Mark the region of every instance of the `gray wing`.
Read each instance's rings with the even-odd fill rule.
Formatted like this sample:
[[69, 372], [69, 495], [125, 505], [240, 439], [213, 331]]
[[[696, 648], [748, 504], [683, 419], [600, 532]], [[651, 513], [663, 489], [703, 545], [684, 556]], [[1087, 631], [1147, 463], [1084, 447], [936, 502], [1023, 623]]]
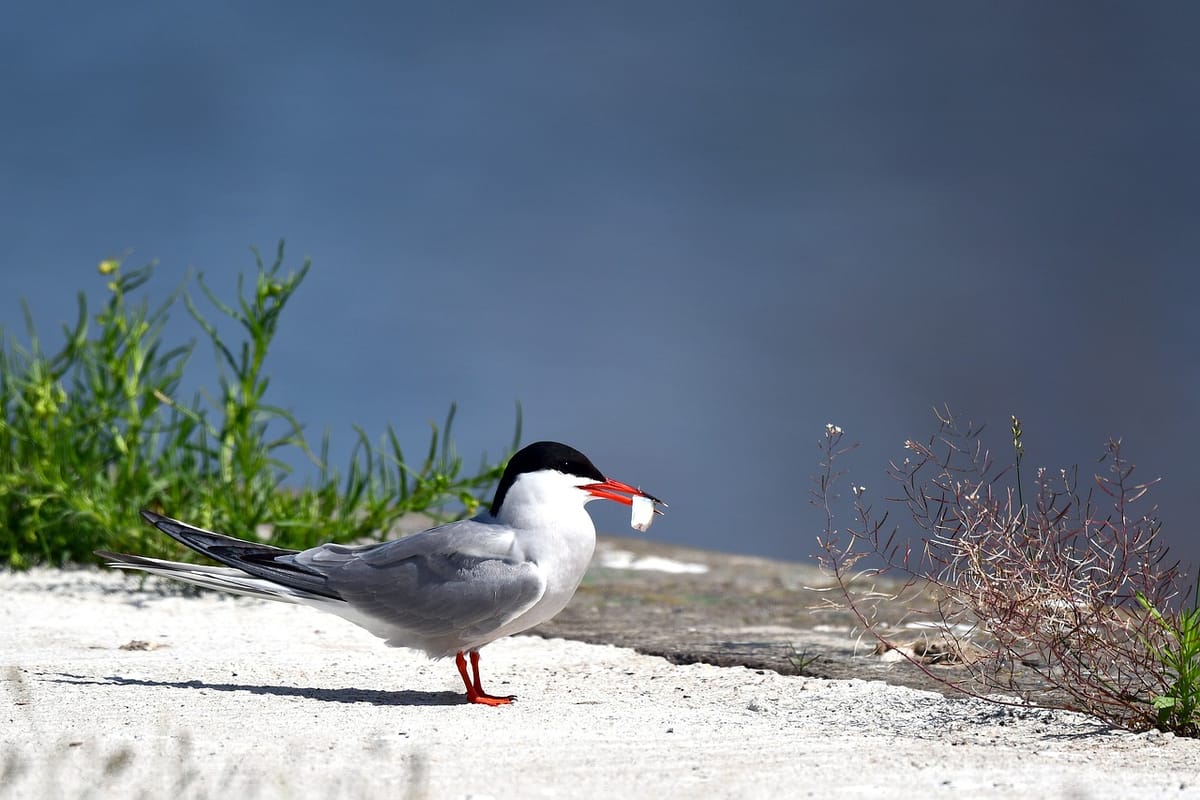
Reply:
[[512, 532], [495, 525], [465, 520], [385, 543], [356, 547], [328, 544], [283, 559], [323, 574], [328, 588], [358, 612], [426, 639], [460, 636], [468, 639], [487, 635], [521, 614], [541, 598], [546, 584], [536, 564], [527, 561]]

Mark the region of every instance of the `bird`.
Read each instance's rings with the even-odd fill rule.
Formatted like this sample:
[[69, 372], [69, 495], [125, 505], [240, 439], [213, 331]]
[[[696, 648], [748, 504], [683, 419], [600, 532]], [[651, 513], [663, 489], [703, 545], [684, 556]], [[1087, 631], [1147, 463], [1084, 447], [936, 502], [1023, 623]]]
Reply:
[[488, 694], [482, 686], [479, 668], [479, 649], [500, 638], [520, 633], [554, 617], [567, 605], [585, 574], [595, 547], [595, 526], [584, 505], [598, 498], [627, 505], [650, 505], [656, 515], [667, 505], [642, 489], [606, 477], [582, 452], [560, 442], [540, 441], [523, 447], [509, 459], [489, 507], [476, 516], [387, 541], [360, 545], [329, 543], [298, 551], [236, 538], [197, 527], [147, 509], [140, 512], [144, 520], [173, 539], [223, 566], [200, 565], [100, 550], [95, 552], [113, 568], [142, 571], [229, 593], [309, 606], [341, 617], [368, 630], [390, 646], [416, 649], [435, 659], [453, 657], [470, 703], [494, 706], [510, 704], [516, 697]]

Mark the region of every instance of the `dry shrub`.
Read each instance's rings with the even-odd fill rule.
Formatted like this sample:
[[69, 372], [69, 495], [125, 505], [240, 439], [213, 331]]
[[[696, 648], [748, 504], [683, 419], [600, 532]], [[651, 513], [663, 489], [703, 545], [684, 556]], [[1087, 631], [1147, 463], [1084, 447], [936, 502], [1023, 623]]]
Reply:
[[[853, 487], [854, 523], [843, 530], [835, 526], [833, 489], [840, 475], [835, 463], [855, 446], [844, 444], [841, 428], [827, 425], [813, 501], [827, 516], [820, 540], [822, 566], [836, 579], [836, 606], [849, 609], [879, 645], [877, 652], [894, 649], [938, 681], [968, 694], [1001, 702], [1031, 702], [1089, 713], [1107, 722], [1136, 730], [1156, 726], [1194, 733], [1193, 719], [1163, 713], [1163, 698], [1179, 694], [1180, 674], [1163, 663], [1162, 654], [1178, 647], [1171, 624], [1147, 608], [1165, 611], [1167, 621], [1181, 600], [1179, 563], [1170, 561], [1152, 510], [1138, 514], [1132, 508], [1156, 481], [1135, 483], [1118, 439], [1105, 446], [1106, 471], [1081, 488], [1077, 470], [1036, 470], [1028, 503], [1022, 493], [1020, 423], [1013, 417], [1014, 464], [998, 470], [975, 425], [960, 425], [947, 410], [938, 413], [939, 431], [926, 442], [907, 441], [908, 458], [890, 465], [889, 474], [901, 491], [887, 503], [902, 506], [920, 529], [914, 537], [905, 536], [867, 501], [864, 487]], [[910, 610], [905, 620], [880, 620], [881, 599], [893, 609], [897, 600]], [[900, 590], [878, 591], [883, 575], [900, 579]], [[916, 646], [911, 642], [913, 628], [923, 632]]]

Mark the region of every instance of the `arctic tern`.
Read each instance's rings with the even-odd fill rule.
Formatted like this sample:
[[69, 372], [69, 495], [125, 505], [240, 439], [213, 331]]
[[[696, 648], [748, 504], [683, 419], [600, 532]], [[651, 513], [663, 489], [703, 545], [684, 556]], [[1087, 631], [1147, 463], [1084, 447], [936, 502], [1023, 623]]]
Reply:
[[329, 543], [298, 552], [208, 531], [145, 509], [141, 517], [175, 540], [223, 565], [218, 567], [97, 551], [112, 567], [140, 570], [209, 588], [266, 599], [306, 605], [341, 616], [385, 640], [387, 645], [417, 649], [434, 658], [454, 656], [469, 702], [495, 706], [510, 703], [516, 697], [489, 695], [481, 686], [478, 649], [495, 640], [527, 630], [557, 615], [571, 599], [587, 568], [595, 547], [595, 527], [584, 505], [600, 498], [628, 505], [650, 503], [657, 515], [664, 503], [640, 489], [604, 476], [581, 451], [557, 442], [542, 441], [524, 447], [509, 460], [489, 509], [473, 518], [454, 522], [390, 541], [355, 546]]

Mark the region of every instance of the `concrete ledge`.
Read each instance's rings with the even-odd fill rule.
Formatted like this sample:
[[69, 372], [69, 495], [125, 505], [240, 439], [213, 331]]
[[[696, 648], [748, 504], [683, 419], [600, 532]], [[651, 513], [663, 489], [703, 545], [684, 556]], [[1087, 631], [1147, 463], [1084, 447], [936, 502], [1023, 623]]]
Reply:
[[[485, 686], [521, 698], [511, 707], [466, 706], [453, 665], [387, 647], [354, 626], [306, 608], [209, 594], [195, 596], [160, 583], [92, 569], [0, 575], [0, 798], [83, 797], [476, 797], [876, 797], [897, 793], [939, 796], [969, 792], [972, 797], [1185, 797], [1200, 792], [1200, 742], [1155, 734], [1135, 735], [1112, 731], [1083, 716], [1037, 709], [1011, 709], [868, 680], [828, 680], [780, 674], [770, 669], [670, 663], [721, 652], [720, 639], [730, 631], [731, 652], [772, 659], [776, 642], [791, 641], [804, 620], [783, 615], [792, 591], [809, 582], [803, 566], [771, 564], [772, 578], [738, 557], [706, 555], [731, 571], [716, 584], [690, 582], [722, 573], [665, 573], [609, 566], [597, 569], [570, 612], [554, 623], [575, 637], [649, 641], [671, 660], [615, 646], [524, 636], [498, 642], [483, 651]], [[698, 553], [656, 551], [653, 556], [690, 564]], [[758, 599], [753, 587], [777, 587], [779, 604]], [[650, 555], [607, 540], [604, 550]]]

